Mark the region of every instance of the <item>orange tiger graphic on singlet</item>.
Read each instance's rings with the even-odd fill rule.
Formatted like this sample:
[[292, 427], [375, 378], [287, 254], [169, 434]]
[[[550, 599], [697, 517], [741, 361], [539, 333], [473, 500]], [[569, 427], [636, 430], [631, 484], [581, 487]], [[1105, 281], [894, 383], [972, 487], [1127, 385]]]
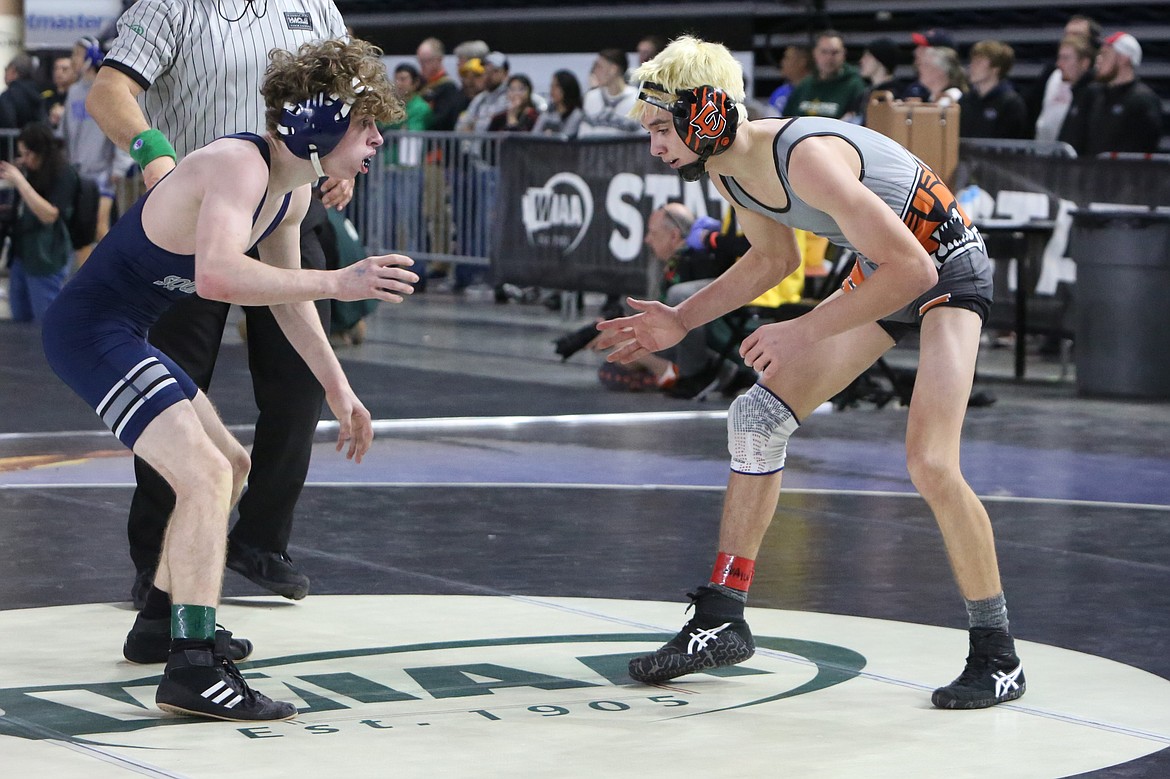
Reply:
[[943, 181], [925, 167], [919, 169], [919, 175], [912, 198], [903, 217], [903, 221], [923, 247], [940, 263], [972, 246], [981, 244], [980, 238], [971, 221], [958, 204], [955, 197]]

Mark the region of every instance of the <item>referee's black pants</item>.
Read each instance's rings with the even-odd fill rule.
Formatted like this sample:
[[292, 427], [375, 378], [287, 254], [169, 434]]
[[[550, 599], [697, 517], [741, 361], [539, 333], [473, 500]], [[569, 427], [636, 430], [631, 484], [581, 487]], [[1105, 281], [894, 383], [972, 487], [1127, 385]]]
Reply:
[[[292, 529], [294, 511], [307, 475], [315, 429], [320, 416], [325, 391], [285, 337], [268, 307], [244, 307], [247, 324], [247, 347], [255, 400], [259, 411], [251, 455], [252, 465], [247, 487], [239, 503], [239, 518], [229, 536], [234, 540], [266, 551], [286, 552]], [[169, 309], [150, 331], [149, 341], [172, 358], [205, 393], [210, 385], [230, 305], [193, 296]], [[174, 506], [175, 494], [163, 478], [140, 458], [135, 458], [137, 485], [130, 508], [128, 530], [131, 557], [138, 572], [152, 571], [157, 567], [166, 525]], [[327, 216], [318, 199], [312, 198], [301, 229], [301, 255], [303, 268], [325, 269], [325, 260], [320, 238]], [[317, 311], [328, 331], [329, 301], [317, 301]]]

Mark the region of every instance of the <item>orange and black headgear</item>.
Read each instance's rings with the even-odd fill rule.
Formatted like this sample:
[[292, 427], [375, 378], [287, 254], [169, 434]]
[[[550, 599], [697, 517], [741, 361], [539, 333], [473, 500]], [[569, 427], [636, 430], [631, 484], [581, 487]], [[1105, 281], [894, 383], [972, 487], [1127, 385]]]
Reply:
[[639, 96], [640, 100], [667, 111], [672, 115], [675, 128], [686, 146], [700, 156], [698, 160], [680, 168], [679, 173], [685, 181], [698, 181], [705, 169], [705, 163], [710, 157], [726, 151], [734, 139], [739, 125], [739, 111], [734, 100], [722, 89], [707, 85], [691, 89], [680, 89], [675, 91], [676, 99], [672, 104], [646, 91], [651, 90], [659, 93], [670, 94], [663, 86], [650, 82], [643, 82]]

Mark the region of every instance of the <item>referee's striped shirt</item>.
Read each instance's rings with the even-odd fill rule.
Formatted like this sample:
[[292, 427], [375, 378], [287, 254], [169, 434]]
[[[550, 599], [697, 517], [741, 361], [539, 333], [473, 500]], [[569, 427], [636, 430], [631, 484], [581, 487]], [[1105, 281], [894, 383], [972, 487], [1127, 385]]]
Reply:
[[170, 140], [180, 158], [217, 138], [231, 133], [248, 131], [263, 134], [265, 127], [263, 99], [259, 90], [268, 61], [268, 51], [277, 48], [294, 51], [305, 42], [346, 36], [343, 19], [332, 0], [139, 0], [118, 19], [118, 35], [103, 63], [124, 73], [146, 90], [139, 100], [148, 121]]

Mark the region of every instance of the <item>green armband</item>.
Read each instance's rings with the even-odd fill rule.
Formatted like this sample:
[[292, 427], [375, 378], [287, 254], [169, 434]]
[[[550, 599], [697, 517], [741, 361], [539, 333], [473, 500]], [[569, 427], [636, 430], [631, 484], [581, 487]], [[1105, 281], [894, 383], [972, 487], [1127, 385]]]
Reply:
[[142, 132], [133, 138], [129, 147], [129, 153], [132, 159], [143, 169], [152, 161], [160, 157], [168, 156], [177, 160], [177, 155], [170, 143], [162, 132], [153, 128]]

